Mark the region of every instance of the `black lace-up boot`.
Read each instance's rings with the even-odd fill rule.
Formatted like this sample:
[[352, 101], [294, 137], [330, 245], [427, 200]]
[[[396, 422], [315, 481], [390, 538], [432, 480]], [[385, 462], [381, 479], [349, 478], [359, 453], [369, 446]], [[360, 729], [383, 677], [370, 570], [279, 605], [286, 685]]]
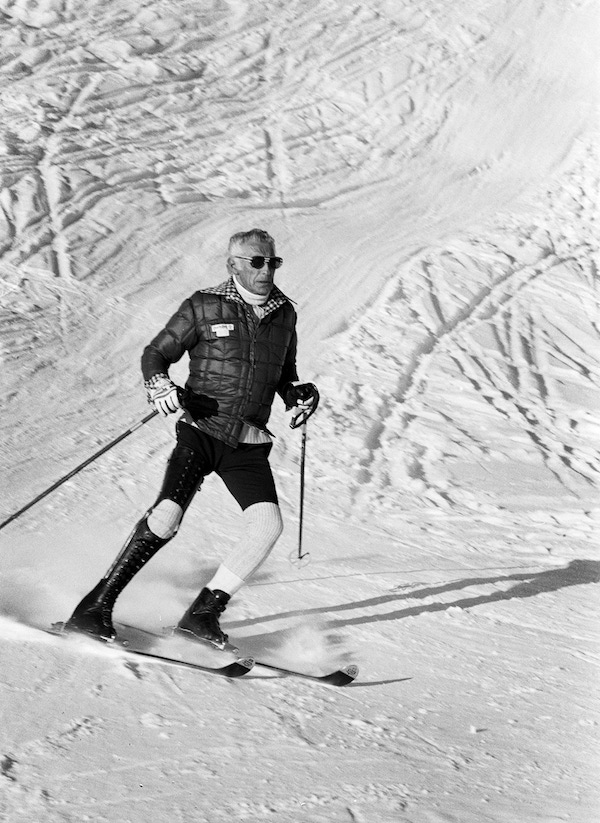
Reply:
[[183, 634], [192, 636], [197, 639], [206, 641], [219, 648], [223, 648], [228, 643], [228, 636], [222, 630], [219, 624], [219, 617], [225, 609], [230, 597], [227, 593], [218, 589], [212, 590], [204, 588], [186, 612], [178, 623], [177, 630]]
[[148, 527], [146, 518], [143, 518], [137, 526], [132, 536], [105, 576], [80, 602], [63, 628], [68, 631], [85, 633], [109, 642], [115, 638], [116, 634], [112, 621], [112, 610], [118, 596], [135, 575], [168, 540], [157, 537]]
[[[159, 538], [150, 530], [145, 516], [138, 524], [132, 536], [105, 576], [92, 591], [85, 596], [64, 626], [66, 630], [86, 633], [107, 641], [112, 640], [116, 634], [112, 621], [112, 611], [117, 597], [134, 576], [170, 538]], [[192, 449], [178, 444], [173, 451], [168, 463], [161, 492], [156, 502], [155, 507], [164, 499], [169, 499], [181, 506], [184, 513], [196, 491], [201, 486], [204, 474], [204, 463]]]

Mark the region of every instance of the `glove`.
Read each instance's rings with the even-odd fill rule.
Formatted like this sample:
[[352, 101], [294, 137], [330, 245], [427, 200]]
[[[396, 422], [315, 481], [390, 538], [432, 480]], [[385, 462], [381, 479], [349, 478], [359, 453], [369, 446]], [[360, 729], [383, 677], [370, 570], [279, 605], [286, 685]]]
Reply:
[[292, 420], [290, 424], [290, 428], [296, 428], [305, 423], [308, 419], [316, 410], [319, 400], [319, 393], [315, 385], [311, 383], [290, 383], [285, 387], [283, 395], [286, 406], [286, 411], [292, 409]]
[[302, 410], [309, 410], [314, 411], [318, 402], [319, 394], [315, 385], [311, 383], [289, 383], [284, 390], [284, 399], [286, 406], [286, 411], [296, 407]]
[[178, 388], [170, 379], [167, 375], [161, 374], [155, 375], [144, 383], [147, 393], [148, 402], [152, 404], [161, 415], [165, 417], [181, 409], [182, 408], [178, 394]]

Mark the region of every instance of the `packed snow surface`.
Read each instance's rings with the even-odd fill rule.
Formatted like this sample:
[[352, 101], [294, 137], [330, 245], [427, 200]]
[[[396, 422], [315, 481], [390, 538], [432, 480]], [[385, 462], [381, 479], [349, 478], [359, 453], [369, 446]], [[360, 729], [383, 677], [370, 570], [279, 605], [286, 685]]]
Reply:
[[[271, 557], [228, 607], [223, 624], [245, 652], [319, 672], [350, 661], [361, 666], [357, 682], [342, 690], [262, 672], [232, 681], [50, 636], [39, 629], [65, 617], [108, 567], [133, 525], [154, 500], [173, 440], [158, 418], [149, 422], [5, 527], [0, 534], [0, 818], [11, 823], [135, 823], [244, 821], [286, 823], [589, 823], [600, 820], [598, 726], [600, 383], [598, 251], [598, 5], [586, 0], [374, 1], [368, 4], [330, 0], [87, 0], [0, 0], [0, 280], [2, 520], [7, 518], [148, 413], [139, 372], [140, 351], [187, 295], [222, 281], [229, 235], [258, 225], [273, 234], [284, 262], [276, 281], [298, 306], [301, 378], [318, 384], [323, 402], [308, 425], [303, 565], [297, 563], [300, 438], [278, 404], [271, 422], [277, 436], [272, 454], [287, 529]], [[240, 533], [240, 514], [216, 478], [208, 478], [176, 537], [131, 583], [117, 603], [116, 618], [158, 632], [176, 621]], [[183, 383], [185, 362], [171, 376]]]

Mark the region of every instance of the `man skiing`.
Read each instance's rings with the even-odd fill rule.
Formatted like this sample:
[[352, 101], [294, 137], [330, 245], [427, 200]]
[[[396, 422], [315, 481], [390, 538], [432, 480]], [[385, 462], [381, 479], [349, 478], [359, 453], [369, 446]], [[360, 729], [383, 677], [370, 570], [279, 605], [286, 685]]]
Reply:
[[[178, 623], [178, 632], [223, 648], [228, 638], [219, 625], [219, 617], [232, 597], [265, 559], [282, 532], [282, 522], [274, 480], [268, 460], [273, 441], [266, 427], [276, 392], [289, 408], [307, 416], [317, 408], [318, 392], [312, 383], [299, 383], [296, 368], [296, 313], [290, 301], [274, 284], [274, 274], [284, 261], [275, 255], [275, 240], [260, 228], [233, 234], [229, 242], [227, 264], [229, 279], [217, 286], [198, 291], [186, 300], [142, 353], [142, 368], [148, 399], [163, 416], [178, 414], [177, 443], [169, 459], [161, 490], [155, 503], [144, 516], [104, 577], [80, 602], [65, 625], [66, 630], [87, 633], [110, 642], [116, 635], [111, 614], [117, 597], [137, 572], [175, 535], [186, 510], [206, 475], [216, 471], [243, 511], [242, 541], [229, 553]], [[167, 371], [187, 350], [190, 360], [185, 392], [174, 385]]]

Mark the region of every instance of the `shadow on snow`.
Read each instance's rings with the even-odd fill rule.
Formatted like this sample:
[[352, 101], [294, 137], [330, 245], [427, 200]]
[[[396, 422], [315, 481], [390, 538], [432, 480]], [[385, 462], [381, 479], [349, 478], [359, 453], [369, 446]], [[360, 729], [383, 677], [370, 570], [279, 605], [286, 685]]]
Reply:
[[374, 623], [411, 617], [426, 613], [442, 612], [452, 608], [467, 609], [519, 598], [528, 598], [574, 586], [600, 582], [600, 561], [574, 560], [567, 567], [539, 572], [527, 572], [489, 577], [474, 577], [401, 593], [396, 593], [340, 605], [291, 611], [268, 616], [229, 623], [228, 628], [244, 627], [294, 617], [310, 615], [328, 615], [349, 611], [368, 609], [405, 600], [423, 599], [475, 586], [515, 583], [509, 589], [455, 600], [416, 605], [383, 613], [356, 616], [341, 620], [328, 622], [328, 628]]

